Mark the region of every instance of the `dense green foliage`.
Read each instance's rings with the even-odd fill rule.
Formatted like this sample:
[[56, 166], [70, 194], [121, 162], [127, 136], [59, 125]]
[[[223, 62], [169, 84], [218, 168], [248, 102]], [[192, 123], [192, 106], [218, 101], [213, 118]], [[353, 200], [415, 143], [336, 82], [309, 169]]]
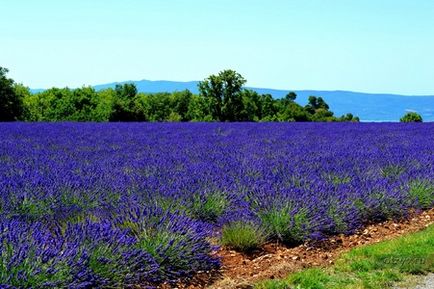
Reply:
[[423, 122], [423, 120], [421, 116], [418, 113], [414, 112], [407, 112], [400, 120], [400, 122]]
[[6, 77], [8, 70], [5, 68], [0, 67], [0, 121], [14, 121], [21, 118], [23, 114], [23, 107], [22, 100], [25, 95], [25, 91], [23, 91], [22, 86], [14, 83], [12, 79]]
[[199, 83], [199, 89], [208, 107], [209, 113], [212, 118], [219, 121], [240, 121], [244, 119], [243, 110], [243, 104], [242, 87], [247, 81], [238, 73], [232, 70], [221, 71], [218, 75], [212, 75], [203, 81]]
[[254, 91], [242, 88], [246, 81], [240, 74], [232, 70], [225, 70], [216, 75], [211, 75], [199, 84], [200, 95], [196, 95], [187, 90], [170, 93], [139, 93], [134, 84], [129, 84], [116, 85], [115, 89], [108, 89], [97, 91], [91, 87], [84, 87], [76, 89], [62, 88], [53, 88], [32, 95], [27, 87], [16, 85], [12, 80], [5, 77], [7, 69], [1, 69], [1, 120], [52, 121], [360, 121], [350, 113], [340, 117], [335, 117], [326, 102], [320, 97], [311, 96], [307, 105], [303, 107], [295, 102], [297, 95], [292, 92], [282, 99], [275, 99], [269, 94], [260, 94]]

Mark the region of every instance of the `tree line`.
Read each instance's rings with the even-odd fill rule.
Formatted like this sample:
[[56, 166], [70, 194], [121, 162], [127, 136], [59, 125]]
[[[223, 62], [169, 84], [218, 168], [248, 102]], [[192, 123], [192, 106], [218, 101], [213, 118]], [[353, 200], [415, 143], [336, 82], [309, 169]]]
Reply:
[[289, 92], [283, 99], [275, 99], [269, 94], [260, 94], [255, 91], [243, 88], [246, 81], [240, 74], [232, 70], [225, 70], [216, 75], [212, 75], [199, 83], [199, 94], [194, 94], [188, 90], [166, 93], [138, 93], [136, 85], [128, 83], [116, 85], [115, 89], [111, 88], [98, 91], [91, 87], [84, 87], [75, 89], [63, 88], [53, 88], [37, 93], [32, 94], [27, 87], [16, 83], [11, 79], [7, 77], [8, 70], [0, 67], [0, 121], [13, 121], [17, 120], [28, 121], [122, 121], [305, 121], [359, 121], [358, 117], [354, 117], [351, 113], [339, 117], [335, 117], [329, 106], [322, 97], [310, 96], [306, 105], [302, 106], [295, 101], [297, 96], [294, 92]]

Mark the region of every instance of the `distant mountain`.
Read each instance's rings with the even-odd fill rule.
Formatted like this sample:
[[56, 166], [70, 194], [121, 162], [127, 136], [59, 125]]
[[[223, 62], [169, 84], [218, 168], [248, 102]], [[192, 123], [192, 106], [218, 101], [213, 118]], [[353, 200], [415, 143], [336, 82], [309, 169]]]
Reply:
[[[307, 103], [309, 95], [322, 96], [337, 116], [350, 112], [360, 117], [361, 121], [399, 121], [399, 118], [406, 112], [411, 111], [415, 111], [422, 115], [424, 121], [434, 121], [434, 96], [412, 96], [389, 94], [375, 94], [344, 91], [327, 91], [305, 90], [297, 90], [297, 102], [303, 105]], [[94, 86], [96, 90], [100, 90], [108, 88], [114, 88], [116, 84], [131, 83], [136, 84], [139, 92], [155, 93], [156, 92], [168, 92], [179, 91], [187, 89], [198, 94], [197, 81], [185, 82], [140, 80], [142, 81], [130, 81], [98, 85]], [[290, 90], [281, 90], [261, 88], [250, 88], [262, 94], [270, 94], [277, 98], [284, 97]], [[39, 92], [42, 90], [32, 90], [32, 92]]]
[[139, 92], [153, 93], [160, 92], [170, 92], [183, 90], [187, 89], [194, 93], [198, 93], [198, 89], [197, 86], [199, 82], [197, 81], [186, 82], [164, 81], [156, 81], [142, 80], [140, 81], [132, 81], [118, 82], [106, 84], [98, 85], [94, 86], [95, 90], [100, 90], [109, 88], [113, 88], [117, 85], [115, 84], [133, 83], [136, 85]]

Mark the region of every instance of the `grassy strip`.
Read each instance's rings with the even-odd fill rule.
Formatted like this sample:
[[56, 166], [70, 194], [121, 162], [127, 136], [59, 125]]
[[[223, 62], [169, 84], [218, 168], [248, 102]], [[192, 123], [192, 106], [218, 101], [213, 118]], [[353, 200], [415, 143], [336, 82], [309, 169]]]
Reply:
[[428, 272], [434, 272], [434, 225], [432, 225], [425, 230], [392, 240], [353, 249], [349, 252], [342, 255], [333, 266], [325, 268], [312, 268], [290, 275], [286, 280], [269, 280], [256, 285], [255, 289], [285, 289], [289, 288], [298, 289], [380, 289], [389, 288], [397, 282], [402, 281], [411, 275], [420, 274], [424, 274]]

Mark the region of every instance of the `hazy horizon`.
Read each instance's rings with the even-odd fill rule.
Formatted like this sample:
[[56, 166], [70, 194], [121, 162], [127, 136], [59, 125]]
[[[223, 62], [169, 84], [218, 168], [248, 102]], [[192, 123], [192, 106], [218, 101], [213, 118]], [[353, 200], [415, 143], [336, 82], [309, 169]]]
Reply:
[[[351, 92], [360, 94], [375, 95], [389, 95], [406, 96], [410, 97], [414, 96], [427, 97], [434, 97], [434, 93], [432, 94], [403, 94], [397, 93], [379, 92], [369, 92], [349, 90], [333, 89], [301, 89], [281, 88], [265, 87], [261, 87], [246, 85], [245, 87], [249, 88], [282, 91], [307, 91], [330, 92]], [[88, 86], [95, 87], [106, 86], [112, 84], [132, 83], [136, 83], [144, 81], [149, 82], [158, 82], [181, 83], [194, 83], [202, 80], [188, 80], [184, 81], [170, 80], [158, 79], [154, 80], [146, 79], [141, 79], [139, 80], [129, 80], [115, 81], [111, 81], [104, 83], [88, 84], [84, 84], [80, 86], [63, 86], [60, 88], [65, 88], [74, 89], [83, 87]], [[56, 86], [51, 86], [49, 87], [29, 87], [31, 91], [35, 91], [46, 90]], [[183, 90], [182, 88], [179, 90]]]
[[198, 81], [223, 69], [235, 69], [248, 80], [247, 86], [273, 89], [347, 91], [409, 95], [434, 95], [434, 56], [431, 52], [434, 48], [434, 2], [426, 0], [416, 2], [384, 0], [380, 2], [371, 0], [360, 3], [349, 3], [343, 0], [327, 1], [314, 0], [306, 1], [233, 1], [225, 0], [204, 2], [196, 0], [148, 1], [129, 0], [125, 1], [79, 0], [67, 3], [53, 0], [44, 0], [32, 2], [17, 0], [2, 4], [3, 15], [1, 19], [2, 47], [0, 51], [0, 65], [9, 69], [11, 78], [34, 89], [54, 87], [76, 87], [134, 80]]

